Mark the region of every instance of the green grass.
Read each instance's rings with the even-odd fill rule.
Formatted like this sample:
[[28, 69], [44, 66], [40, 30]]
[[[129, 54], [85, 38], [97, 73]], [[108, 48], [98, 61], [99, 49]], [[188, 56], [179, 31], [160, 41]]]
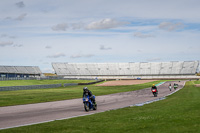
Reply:
[[194, 83], [193, 81], [187, 82], [185, 87], [176, 93], [168, 97], [167, 99], [138, 107], [130, 107], [122, 109], [109, 111], [92, 115], [69, 119], [34, 125], [3, 130], [0, 131], [2, 133], [36, 133], [93, 133], [91, 132], [100, 133], [161, 133], [199, 133], [200, 131], [200, 88], [194, 87]]
[[61, 84], [68, 83], [85, 83], [94, 82], [94, 80], [11, 80], [7, 81], [0, 81], [0, 86], [20, 86], [33, 85], [37, 85], [52, 84], [56, 84], [63, 83]]
[[194, 84], [200, 84], [200, 80], [196, 80], [195, 82], [194, 80]]
[[[55, 101], [64, 100], [77, 98], [81, 98], [82, 96], [83, 90], [81, 89], [85, 86], [80, 85], [82, 86], [73, 86], [56, 88], [48, 89], [38, 89], [28, 90], [8, 91], [4, 91], [0, 92], [0, 106], [23, 105], [21, 104], [24, 104], [37, 103]], [[154, 83], [156, 84], [163, 81], [153, 81], [155, 82], [151, 82], [143, 84], [136, 85], [122, 86], [103, 87], [101, 86], [89, 85], [87, 86], [92, 92], [96, 96], [109, 94], [123, 92], [131, 91], [141, 89], [150, 87]]]

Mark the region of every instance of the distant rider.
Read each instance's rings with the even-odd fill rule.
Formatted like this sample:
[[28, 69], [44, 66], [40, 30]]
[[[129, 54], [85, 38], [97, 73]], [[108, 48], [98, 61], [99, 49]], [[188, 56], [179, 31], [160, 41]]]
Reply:
[[170, 92], [172, 88], [171, 83], [170, 82], [169, 86]]
[[174, 89], [175, 91], [178, 87], [178, 84], [174, 83]]
[[153, 84], [151, 90], [156, 89], [156, 90], [158, 94], [158, 90], [157, 87], [154, 85], [156, 84]]
[[89, 97], [94, 104], [95, 104], [95, 99], [91, 91], [87, 89], [89, 88], [85, 87], [83, 89], [83, 97], [85, 97], [89, 95]]

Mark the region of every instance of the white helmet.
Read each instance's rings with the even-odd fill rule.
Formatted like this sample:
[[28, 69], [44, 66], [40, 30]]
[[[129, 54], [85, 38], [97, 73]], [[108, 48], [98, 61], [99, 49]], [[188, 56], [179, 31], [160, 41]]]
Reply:
[[88, 88], [86, 87], [84, 87], [83, 90], [84, 91], [88, 90]]

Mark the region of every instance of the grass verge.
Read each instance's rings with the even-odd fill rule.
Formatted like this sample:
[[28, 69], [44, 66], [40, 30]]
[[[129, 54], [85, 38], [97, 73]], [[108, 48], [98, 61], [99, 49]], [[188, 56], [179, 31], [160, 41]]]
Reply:
[[20, 86], [33, 85], [37, 85], [52, 84], [57, 84], [62, 83], [60, 84], [69, 83], [87, 83], [95, 81], [93, 80], [9, 80], [5, 81], [0, 81], [0, 86]]
[[194, 82], [187, 82], [185, 87], [181, 90], [164, 100], [138, 107], [132, 107], [116, 110], [108, 111], [103, 113], [99, 113], [94, 115], [87, 116], [70, 119], [57, 121], [46, 123], [29, 126], [3, 130], [0, 131], [2, 133], [11, 133], [15, 132], [26, 133], [24, 132], [31, 133], [47, 133], [45, 132], [54, 133], [93, 133], [91, 132], [100, 133], [123, 133], [121, 132], [131, 133], [135, 132], [136, 133], [171, 133], [196, 133], [200, 132], [200, 114], [199, 116], [200, 108], [200, 89], [194, 86]]
[[[72, 99], [77, 98], [81, 98], [82, 96], [83, 90], [81, 89], [85, 86], [79, 85], [81, 86], [73, 86], [56, 88], [48, 89], [38, 89], [28, 90], [8, 91], [4, 91], [0, 92], [0, 106], [5, 106], [18, 105], [36, 103], [47, 102], [54, 101]], [[117, 93], [122, 92], [132, 91], [150, 87], [153, 83], [156, 84], [164, 81], [153, 81], [155, 82], [151, 82], [142, 84], [125, 86], [112, 86], [106, 87], [91, 85], [86, 86], [91, 90], [93, 94], [97, 96], [102, 95]]]
[[193, 81], [194, 84], [200, 84], [200, 80], [195, 80], [197, 81]]

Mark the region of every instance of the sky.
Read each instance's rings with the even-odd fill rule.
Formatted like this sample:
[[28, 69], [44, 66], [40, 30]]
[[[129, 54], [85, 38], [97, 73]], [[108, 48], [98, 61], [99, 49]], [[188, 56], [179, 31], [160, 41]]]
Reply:
[[200, 0], [21, 0], [0, 0], [0, 65], [11, 66], [39, 66], [42, 72], [53, 72], [52, 62], [87, 63], [116, 63], [139, 62], [157, 62], [180, 61], [193, 61], [200, 60]]

